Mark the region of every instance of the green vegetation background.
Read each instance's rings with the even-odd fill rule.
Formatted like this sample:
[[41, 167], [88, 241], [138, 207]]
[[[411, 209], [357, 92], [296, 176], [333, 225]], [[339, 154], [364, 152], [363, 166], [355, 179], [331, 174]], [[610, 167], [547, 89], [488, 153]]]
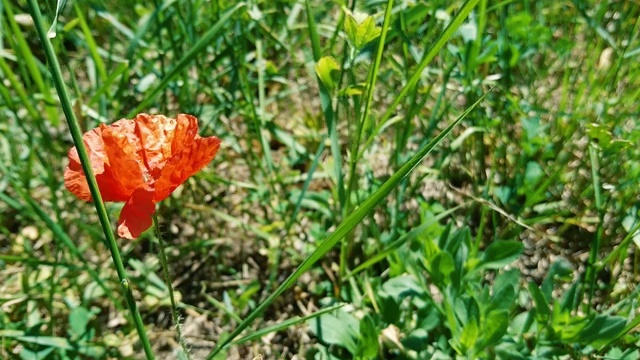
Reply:
[[[580, 358], [639, 359], [638, 298], [639, 193], [640, 4], [633, 1], [443, 1], [198, 1], [44, 1], [0, 0], [0, 359], [146, 358], [138, 334], [145, 333], [157, 358], [444, 359], [456, 358], [565, 359]], [[164, 241], [181, 321], [181, 339], [172, 323], [168, 286], [162, 274], [156, 234], [150, 231], [134, 242], [117, 240], [144, 328], [137, 330], [94, 207], [79, 201], [65, 190], [62, 180], [67, 151], [73, 144], [62, 108], [66, 97], [83, 131], [143, 112], [173, 115], [187, 112], [200, 118], [201, 135], [221, 137], [223, 145], [214, 162], [158, 206], [159, 231]], [[56, 72], [35, 27], [34, 6], [39, 6], [49, 33], [69, 95], [60, 97], [54, 83]], [[111, 221], [115, 223], [121, 204], [106, 204]]]

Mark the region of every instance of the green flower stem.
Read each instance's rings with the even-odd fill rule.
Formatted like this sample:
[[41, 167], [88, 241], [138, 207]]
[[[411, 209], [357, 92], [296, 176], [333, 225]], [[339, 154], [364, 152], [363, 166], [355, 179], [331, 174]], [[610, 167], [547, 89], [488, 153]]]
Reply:
[[89, 187], [105, 237], [119, 278], [127, 305], [130, 311], [147, 359], [155, 359], [143, 323], [130, 287], [129, 282], [104, 203], [101, 196], [94, 173], [91, 167], [87, 151], [82, 138], [82, 132], [72, 107], [67, 90], [64, 83], [60, 66], [52, 45], [47, 35], [40, 10], [35, 0], [28, 0], [28, 4], [39, 36], [43, 45], [46, 57], [49, 63], [52, 77], [70, 130], [73, 141], [77, 149], [82, 167], [88, 182]]
[[187, 359], [191, 359], [186, 342], [181, 330], [181, 326], [176, 303], [171, 279], [169, 275], [168, 264], [166, 253], [166, 247], [160, 230], [158, 218], [156, 213], [154, 213], [153, 218], [155, 232], [159, 245], [160, 260], [162, 269], [166, 284], [168, 288], [171, 306], [171, 310], [173, 326], [176, 328], [177, 336], [178, 340]]

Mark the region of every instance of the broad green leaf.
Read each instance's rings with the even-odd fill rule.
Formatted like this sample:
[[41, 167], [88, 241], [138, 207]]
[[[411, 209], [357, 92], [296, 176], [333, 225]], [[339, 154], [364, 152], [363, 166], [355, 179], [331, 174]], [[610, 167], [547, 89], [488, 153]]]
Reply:
[[69, 321], [70, 329], [72, 333], [76, 339], [81, 338], [85, 333], [87, 329], [87, 326], [92, 317], [91, 312], [82, 306], [78, 306], [71, 311], [69, 315]]
[[475, 343], [478, 338], [478, 327], [476, 319], [471, 318], [469, 322], [464, 326], [459, 339], [460, 344], [464, 347], [465, 352], [474, 347]]
[[623, 330], [626, 324], [625, 318], [618, 316], [600, 315], [596, 315], [594, 319], [589, 322], [580, 332], [575, 340], [578, 342], [589, 344], [594, 347], [598, 348], [603, 345], [616, 338]]
[[481, 335], [482, 339], [480, 348], [493, 345], [499, 342], [502, 337], [506, 332], [509, 325], [509, 312], [503, 309], [499, 309], [490, 312], [485, 318], [482, 327], [482, 333]]
[[68, 351], [76, 352], [90, 357], [99, 358], [103, 357], [105, 353], [105, 349], [101, 346], [86, 344], [88, 343], [72, 343], [67, 339], [61, 337], [43, 336], [22, 336], [15, 338], [19, 341], [27, 343], [56, 348]]
[[315, 71], [319, 78], [326, 87], [330, 90], [334, 89], [336, 84], [333, 78], [334, 72], [340, 70], [340, 66], [334, 58], [330, 56], [325, 56], [320, 59], [315, 66]]
[[493, 294], [490, 299], [489, 310], [509, 310], [514, 303], [516, 297], [516, 293], [514, 287], [510, 285], [506, 285], [501, 288]]
[[360, 334], [359, 323], [352, 315], [338, 309], [335, 314], [325, 314], [316, 318], [311, 322], [310, 327], [311, 332], [323, 342], [327, 344], [336, 345], [343, 347], [348, 350], [351, 354], [355, 354], [357, 350], [357, 342]]
[[490, 244], [484, 251], [480, 265], [480, 268], [485, 269], [500, 269], [517, 259], [524, 249], [523, 243], [516, 241], [497, 241]]
[[445, 281], [455, 269], [454, 261], [452, 257], [448, 252], [443, 251], [434, 256], [429, 265], [430, 273], [435, 283], [439, 284], [446, 283]]
[[398, 304], [407, 297], [414, 296], [420, 296], [424, 294], [424, 290], [418, 281], [413, 276], [409, 275], [395, 277], [387, 281], [382, 285], [382, 289], [386, 294], [394, 299]]
[[40, 360], [47, 359], [48, 355], [56, 349], [53, 347], [48, 347], [40, 351], [34, 351], [30, 350], [27, 348], [22, 348], [20, 351], [20, 358], [23, 360]]
[[353, 47], [357, 49], [356, 47], [358, 32], [358, 23], [352, 14], [346, 10], [347, 12], [344, 23], [344, 28], [347, 38], [349, 42]]
[[358, 25], [356, 43], [356, 49], [359, 50], [372, 41], [379, 37], [381, 33], [381, 28], [375, 25], [373, 18], [374, 17], [368, 16], [365, 20]]
[[545, 174], [541, 166], [537, 162], [531, 161], [526, 164], [524, 180], [522, 191], [527, 195], [535, 188], [539, 181]]
[[370, 315], [365, 315], [360, 322], [360, 333], [356, 355], [364, 359], [375, 359], [378, 353], [379, 349], [379, 342], [378, 338], [379, 334], [374, 321]]

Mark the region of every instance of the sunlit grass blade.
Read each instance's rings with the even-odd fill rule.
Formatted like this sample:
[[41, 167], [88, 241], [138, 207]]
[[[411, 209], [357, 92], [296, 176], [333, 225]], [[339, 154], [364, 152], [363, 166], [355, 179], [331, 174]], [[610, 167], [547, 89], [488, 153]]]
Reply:
[[378, 122], [371, 136], [366, 140], [365, 144], [362, 148], [357, 157], [360, 158], [363, 152], [372, 144], [380, 130], [396, 111], [399, 104], [414, 88], [421, 77], [423, 72], [426, 67], [440, 51], [457, 30], [480, 0], [468, 0], [459, 11], [454, 18], [452, 18], [449, 24], [441, 34], [434, 44], [424, 56], [415, 70], [413, 70], [413, 74], [390, 105], [388, 105], [387, 109]]
[[266, 335], [270, 333], [284, 330], [292, 326], [303, 323], [307, 321], [328, 313], [332, 312], [339, 309], [346, 304], [338, 304], [318, 311], [303, 317], [297, 317], [286, 320], [278, 324], [261, 329], [254, 332], [248, 335], [237, 340], [233, 341], [233, 344], [239, 344], [261, 338]]
[[[29, 74], [38, 88], [44, 99], [46, 113], [52, 125], [57, 126], [59, 122], [58, 115], [52, 95], [51, 96], [49, 85], [45, 82], [36, 62], [37, 57], [33, 55], [28, 43], [14, 18], [14, 16], [11, 3], [6, 0], [4, 0], [5, 11], [7, 15], [6, 18], [12, 31], [12, 34], [15, 38], [18, 48], [19, 53], [21, 54], [20, 58], [28, 70]], [[42, 117], [36, 117], [34, 120], [40, 119]]]
[[[11, 86], [15, 91], [17, 95], [21, 102], [21, 104], [27, 111], [30, 117], [37, 120], [40, 116], [38, 112], [29, 99], [25, 90], [18, 80], [18, 77], [13, 73], [8, 65], [2, 56], [0, 54], [0, 70], [8, 81]], [[3, 85], [3, 90], [6, 89]]]
[[47, 36], [42, 17], [39, 7], [35, 0], [29, 0], [28, 5], [36, 27], [37, 32], [44, 49], [52, 73], [53, 81], [58, 93], [62, 107], [68, 123], [73, 141], [77, 149], [81, 164], [88, 183], [91, 195], [93, 199], [104, 234], [106, 238], [117, 273], [120, 280], [123, 292], [147, 359], [155, 359], [139, 312], [133, 295], [110, 222], [104, 203], [102, 199], [83, 139], [82, 132], [71, 103], [63, 78], [62, 72], [51, 42]]
[[[293, 211], [286, 222], [284, 234], [289, 234], [292, 226], [296, 221], [297, 216], [299, 212], [304, 198], [310, 185], [322, 154], [325, 148], [325, 141], [326, 137], [323, 136], [321, 139], [313, 161], [308, 171], [307, 176], [297, 199], [295, 202]], [[274, 285], [278, 272], [278, 267], [280, 262], [280, 258], [282, 254], [282, 249], [276, 249], [275, 260], [271, 267], [270, 271], [269, 282], [270, 286]]]
[[131, 118], [147, 108], [159, 93], [178, 75], [188, 66], [194, 61], [196, 57], [210, 45], [211, 41], [225, 26], [234, 14], [246, 5], [245, 3], [239, 3], [225, 13], [198, 41], [165, 75], [157, 86], [153, 87], [145, 96], [138, 106], [127, 115], [127, 118]]
[[299, 277], [309, 269], [338, 243], [341, 239], [358, 225], [395, 187], [419, 165], [422, 161], [453, 129], [464, 118], [484, 99], [485, 94], [481, 97], [436, 137], [426, 145], [418, 150], [413, 156], [366, 200], [339, 224], [334, 232], [321, 242], [318, 246], [276, 290], [255, 309], [245, 319], [225, 340], [217, 345], [207, 358], [211, 359], [223, 348], [236, 338], [246, 328], [287, 289], [292, 286]]

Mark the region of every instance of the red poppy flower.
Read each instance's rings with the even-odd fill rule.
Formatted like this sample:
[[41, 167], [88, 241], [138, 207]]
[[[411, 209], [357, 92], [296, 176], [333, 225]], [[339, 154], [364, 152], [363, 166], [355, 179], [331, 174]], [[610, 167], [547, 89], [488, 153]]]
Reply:
[[[194, 116], [181, 114], [174, 119], [159, 115], [140, 114], [133, 120], [122, 119], [108, 126], [104, 124], [84, 134], [83, 138], [103, 200], [109, 202], [125, 202], [118, 221], [118, 235], [123, 238], [134, 239], [151, 226], [156, 203], [166, 198], [181, 184], [205, 166], [215, 157], [220, 145], [220, 139], [214, 136], [203, 138], [198, 135], [198, 120]], [[64, 178], [66, 188], [81, 200], [92, 201], [88, 185], [81, 166], [76, 147], [68, 152], [69, 166], [65, 169]]]

